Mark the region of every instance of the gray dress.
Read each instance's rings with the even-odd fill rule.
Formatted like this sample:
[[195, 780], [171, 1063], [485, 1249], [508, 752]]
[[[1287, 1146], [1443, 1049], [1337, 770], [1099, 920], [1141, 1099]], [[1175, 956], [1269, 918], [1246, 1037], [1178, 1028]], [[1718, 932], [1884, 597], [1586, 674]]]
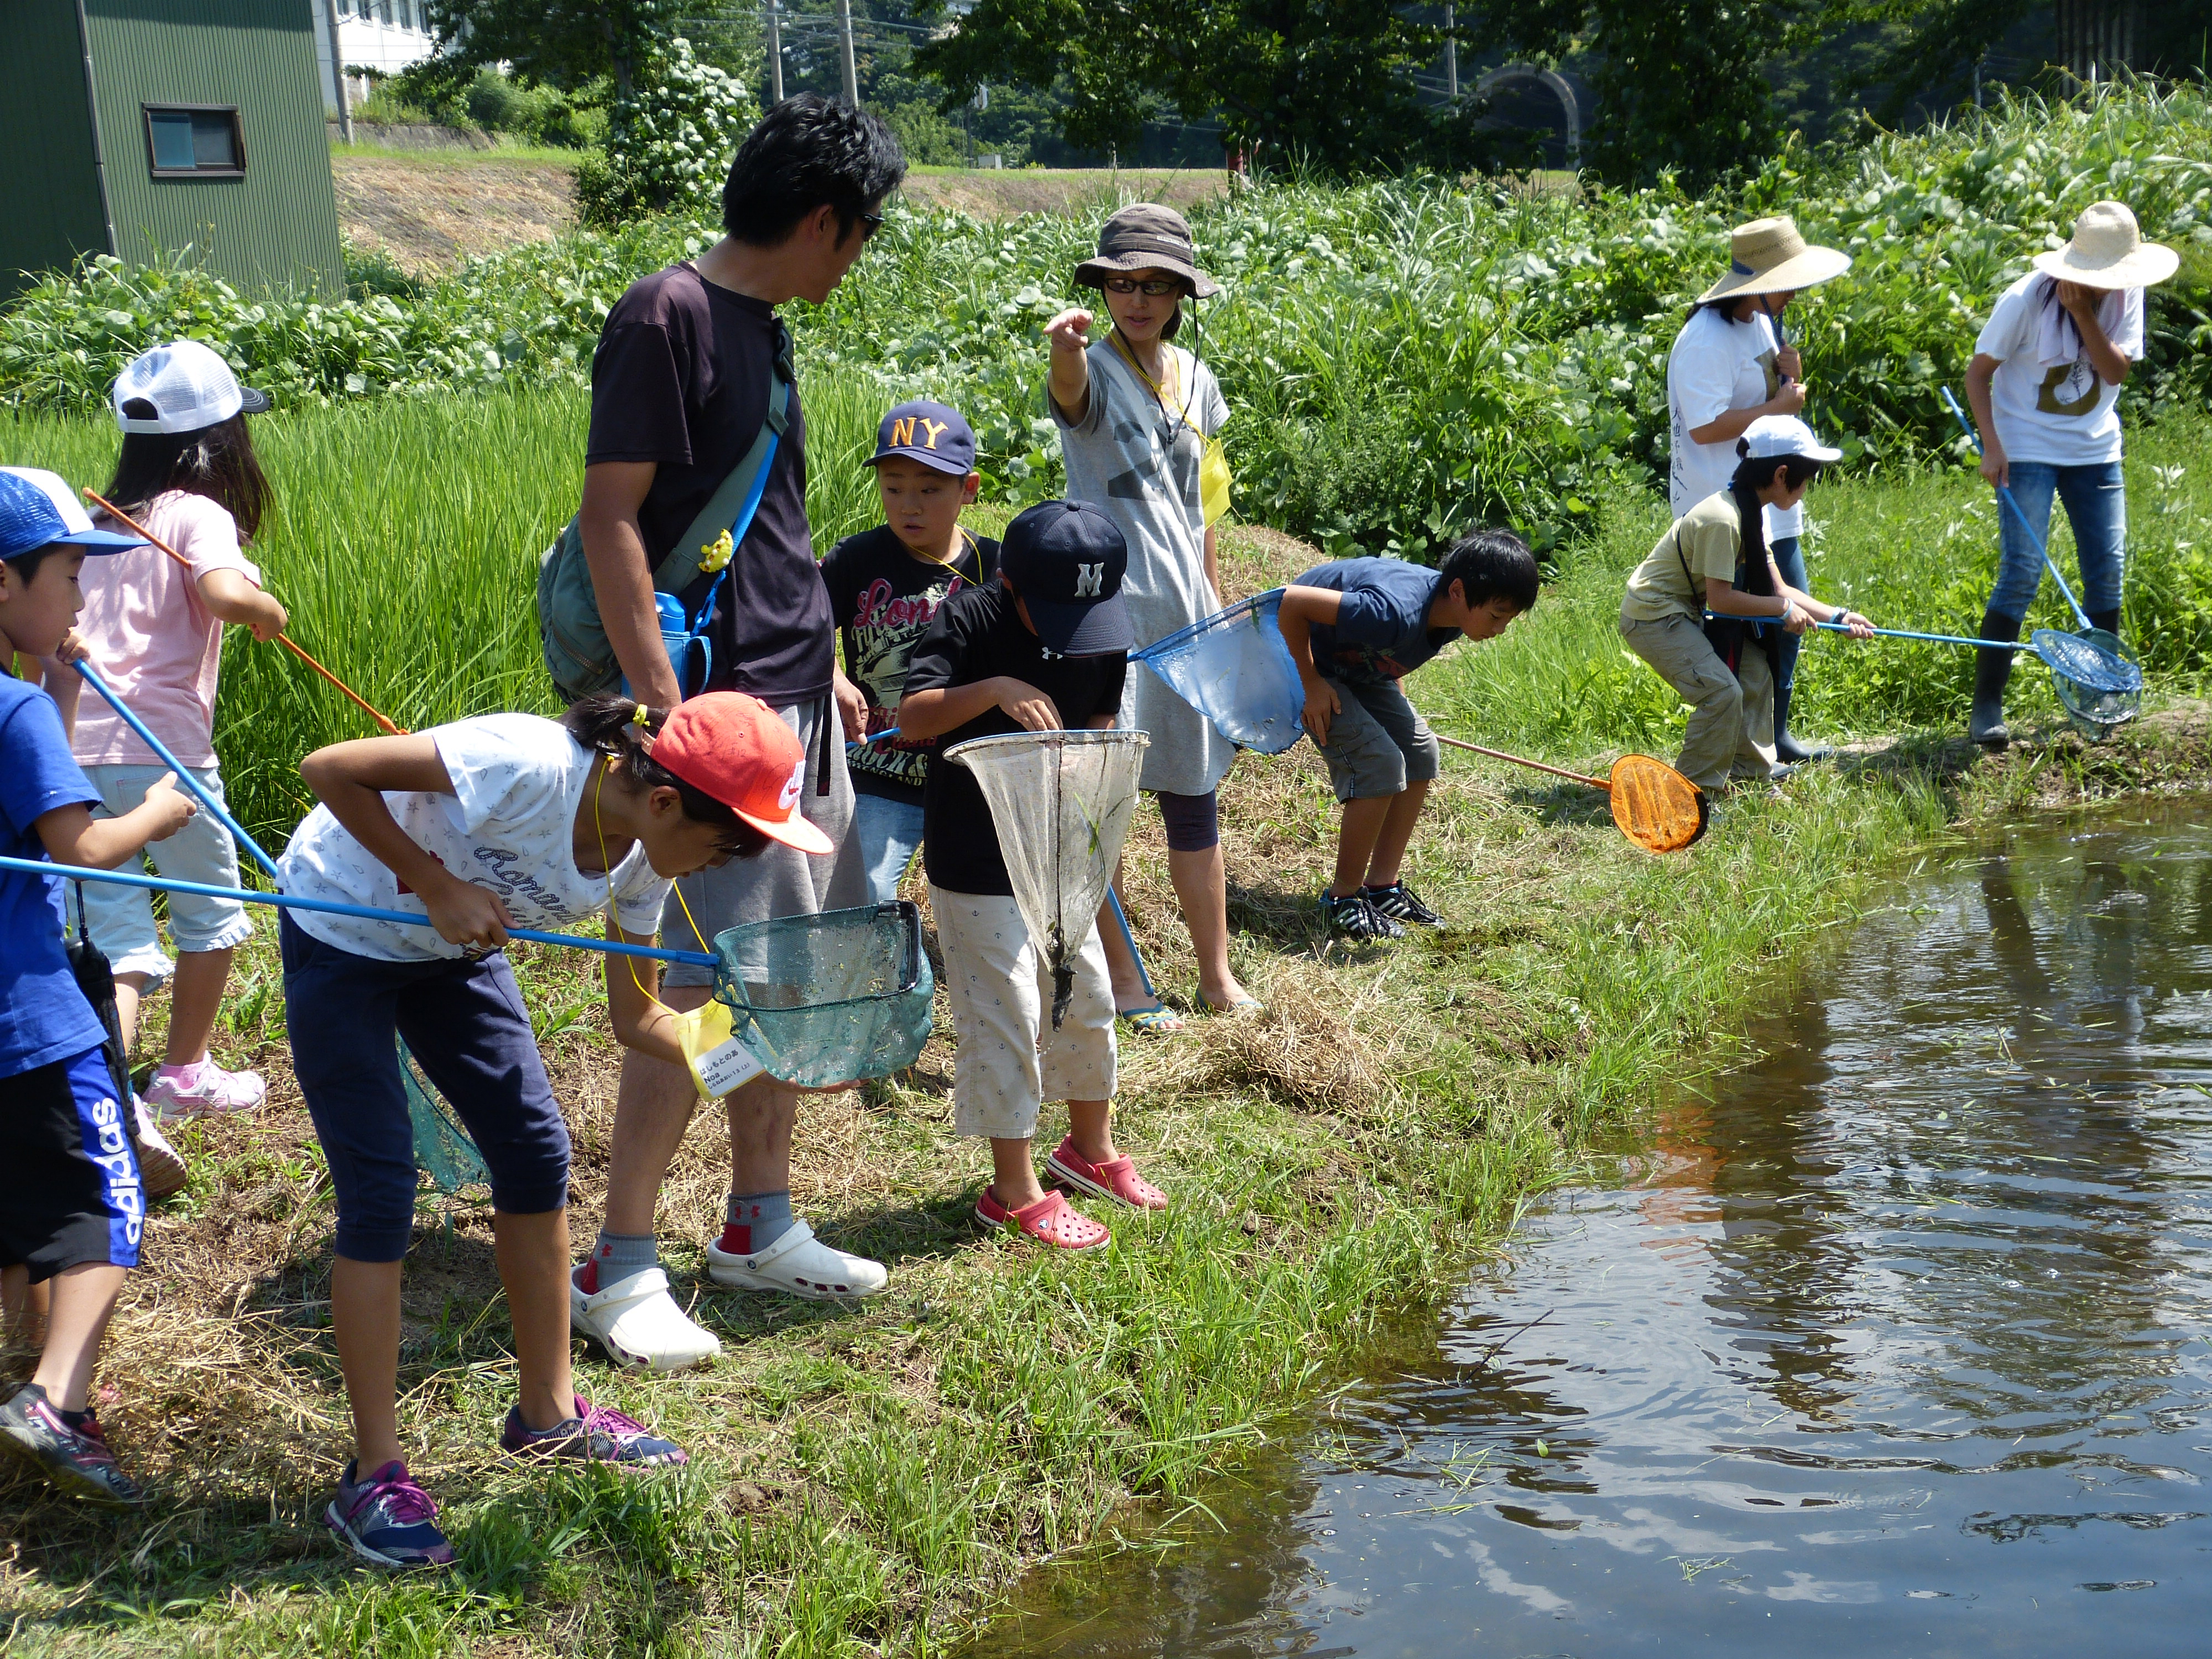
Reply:
[[[1128, 562], [1122, 588], [1139, 648], [1221, 609], [1221, 602], [1206, 577], [1200, 471], [1205, 436], [1218, 431], [1229, 413], [1214, 375], [1189, 353], [1171, 346], [1180, 389], [1188, 388], [1189, 421], [1168, 413], [1109, 340], [1089, 347], [1090, 399], [1084, 420], [1070, 423], [1048, 394], [1046, 401], [1060, 431], [1069, 497], [1094, 503], [1115, 520], [1127, 543]], [[1145, 790], [1202, 795], [1216, 787], [1235, 758], [1235, 746], [1147, 667], [1131, 665], [1118, 721], [1152, 736], [1139, 781]]]

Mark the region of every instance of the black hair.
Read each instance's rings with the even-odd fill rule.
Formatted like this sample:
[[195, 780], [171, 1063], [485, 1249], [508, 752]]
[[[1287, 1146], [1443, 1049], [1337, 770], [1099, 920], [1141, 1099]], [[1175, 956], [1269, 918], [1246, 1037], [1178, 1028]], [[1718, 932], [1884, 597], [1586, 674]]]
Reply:
[[1460, 581], [1466, 603], [1471, 606], [1485, 604], [1493, 598], [1504, 597], [1521, 612], [1532, 609], [1539, 594], [1539, 570], [1534, 556], [1522, 538], [1505, 527], [1483, 527], [1463, 537], [1449, 550], [1438, 568], [1442, 584]]
[[586, 696], [570, 707], [562, 717], [562, 723], [578, 744], [621, 763], [629, 776], [647, 790], [669, 787], [678, 793], [686, 818], [713, 825], [723, 832], [723, 844], [738, 858], [750, 858], [767, 849], [772, 838], [737, 816], [733, 810], [669, 771], [653, 759], [647, 738], [658, 733], [668, 718], [668, 711], [646, 708], [643, 725], [637, 722], [641, 704], [618, 694], [602, 693]]
[[15, 555], [8, 556], [4, 562], [19, 580], [27, 585], [34, 580], [40, 567], [50, 555], [67, 550], [70, 544], [55, 542]]
[[773, 247], [787, 240], [806, 216], [825, 204], [835, 210], [840, 226], [840, 244], [854, 232], [862, 213], [872, 212], [903, 179], [908, 165], [896, 137], [878, 117], [814, 93], [801, 93], [773, 107], [750, 131], [733, 157], [722, 197], [724, 229], [738, 241], [757, 247]]
[[1741, 591], [1763, 597], [1773, 592], [1767, 560], [1764, 507], [1758, 492], [1771, 484], [1778, 468], [1783, 471], [1789, 488], [1796, 490], [1819, 474], [1824, 463], [1800, 455], [1751, 458], [1747, 453], [1747, 440], [1736, 441], [1741, 459], [1729, 486], [1739, 514], [1741, 568], [1746, 578]]
[[1771, 484], [1778, 467], [1784, 471], [1788, 488], [1794, 490], [1803, 487], [1818, 476], [1826, 464], [1800, 454], [1753, 458], [1743, 453], [1748, 444], [1740, 438], [1738, 443], [1740, 460], [1731, 480], [1731, 488], [1740, 491], [1747, 489], [1753, 493]]
[[[272, 489], [257, 459], [243, 412], [213, 426], [183, 434], [126, 433], [105, 496], [125, 512], [138, 517], [155, 497], [173, 490], [201, 495], [223, 507], [234, 519], [241, 542], [251, 541], [271, 501]], [[121, 413], [131, 419], [152, 419], [158, 413], [151, 401], [136, 398], [124, 404]]]

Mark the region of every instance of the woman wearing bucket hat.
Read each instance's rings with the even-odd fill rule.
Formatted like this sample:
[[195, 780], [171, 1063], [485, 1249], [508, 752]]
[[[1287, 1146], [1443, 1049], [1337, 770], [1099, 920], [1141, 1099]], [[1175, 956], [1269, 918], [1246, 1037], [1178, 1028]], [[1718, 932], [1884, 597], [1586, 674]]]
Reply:
[[[1983, 436], [1982, 475], [2000, 489], [2008, 488], [2021, 512], [2000, 514], [2000, 568], [1981, 623], [1980, 637], [2009, 645], [2018, 641], [2045, 568], [2041, 551], [2054, 495], [2063, 498], [2075, 543], [2085, 604], [2093, 627], [2115, 635], [2120, 628], [2125, 527], [2118, 392], [2144, 347], [2145, 288], [2172, 277], [2180, 261], [2172, 249], [2142, 240], [2135, 215], [2118, 201], [2100, 201], [2083, 210], [2066, 246], [2036, 256], [2032, 269], [2002, 295], [1978, 337], [1966, 377], [1969, 400]], [[1978, 651], [1968, 736], [1993, 749], [2008, 743], [2002, 699], [2015, 655], [2010, 649]]]
[[[1668, 376], [1670, 422], [1669, 507], [1678, 520], [1711, 494], [1727, 489], [1738, 465], [1737, 441], [1752, 422], [1764, 416], [1798, 416], [1807, 402], [1799, 355], [1783, 335], [1782, 313], [1796, 293], [1839, 276], [1852, 263], [1841, 251], [1808, 244], [1790, 218], [1784, 216], [1750, 221], [1730, 234], [1730, 270], [1699, 296], [1670, 351]], [[1765, 538], [1786, 583], [1802, 592], [1808, 586], [1802, 551], [1802, 508], [1766, 507]], [[1788, 723], [1799, 639], [1785, 635], [1773, 689], [1773, 735], [1778, 760], [1791, 763], [1818, 757], [1789, 735]]]
[[[1060, 431], [1070, 497], [1095, 503], [1121, 529], [1129, 554], [1122, 589], [1139, 644], [1158, 640], [1219, 610], [1215, 544], [1201, 479], [1209, 443], [1229, 415], [1214, 374], [1191, 353], [1170, 345], [1182, 322], [1182, 300], [1212, 297], [1218, 287], [1197, 267], [1188, 223], [1173, 209], [1142, 203], [1121, 209], [1101, 228], [1096, 255], [1076, 267], [1075, 283], [1101, 289], [1113, 327], [1105, 340], [1090, 341], [1094, 313], [1079, 307], [1060, 312], [1045, 330], [1051, 346], [1048, 398]], [[1158, 799], [1166, 827], [1171, 878], [1199, 960], [1200, 1000], [1215, 1012], [1257, 1008], [1229, 966], [1224, 867], [1218, 830], [1217, 787], [1234, 759], [1235, 747], [1157, 676], [1143, 672], [1128, 676], [1118, 723], [1151, 734], [1140, 786]], [[1181, 1029], [1181, 1022], [1148, 990], [1120, 931], [1101, 915], [1117, 1008], [1138, 1030], [1160, 1035]]]

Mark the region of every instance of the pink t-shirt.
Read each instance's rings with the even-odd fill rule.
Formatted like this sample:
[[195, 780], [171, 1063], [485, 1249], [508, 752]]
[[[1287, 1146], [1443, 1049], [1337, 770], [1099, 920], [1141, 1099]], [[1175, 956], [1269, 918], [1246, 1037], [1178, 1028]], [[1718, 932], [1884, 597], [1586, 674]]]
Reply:
[[[204, 605], [197, 577], [214, 569], [235, 569], [258, 586], [261, 573], [242, 553], [232, 514], [206, 497], [174, 490], [155, 498], [139, 521], [191, 564], [190, 574], [153, 546], [85, 562], [80, 581], [87, 602], [75, 625], [88, 645], [92, 666], [184, 765], [213, 765], [212, 730], [222, 624]], [[88, 690], [81, 699], [71, 752], [79, 764], [155, 763], [157, 758], [95, 692]]]

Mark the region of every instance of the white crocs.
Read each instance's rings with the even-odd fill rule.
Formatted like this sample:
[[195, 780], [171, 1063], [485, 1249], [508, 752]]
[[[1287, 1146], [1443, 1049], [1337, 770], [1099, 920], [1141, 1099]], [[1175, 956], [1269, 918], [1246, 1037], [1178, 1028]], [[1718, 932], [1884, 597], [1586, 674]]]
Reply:
[[878, 1262], [838, 1251], [817, 1241], [807, 1223], [795, 1219], [791, 1227], [763, 1250], [748, 1255], [727, 1253], [711, 1243], [707, 1252], [710, 1276], [719, 1284], [743, 1290], [778, 1293], [812, 1300], [854, 1301], [882, 1291], [888, 1284], [888, 1271]]
[[638, 1269], [587, 1296], [570, 1278], [572, 1328], [598, 1343], [620, 1364], [657, 1371], [681, 1370], [717, 1356], [721, 1346], [717, 1337], [690, 1319], [669, 1295], [667, 1276], [660, 1267]]

